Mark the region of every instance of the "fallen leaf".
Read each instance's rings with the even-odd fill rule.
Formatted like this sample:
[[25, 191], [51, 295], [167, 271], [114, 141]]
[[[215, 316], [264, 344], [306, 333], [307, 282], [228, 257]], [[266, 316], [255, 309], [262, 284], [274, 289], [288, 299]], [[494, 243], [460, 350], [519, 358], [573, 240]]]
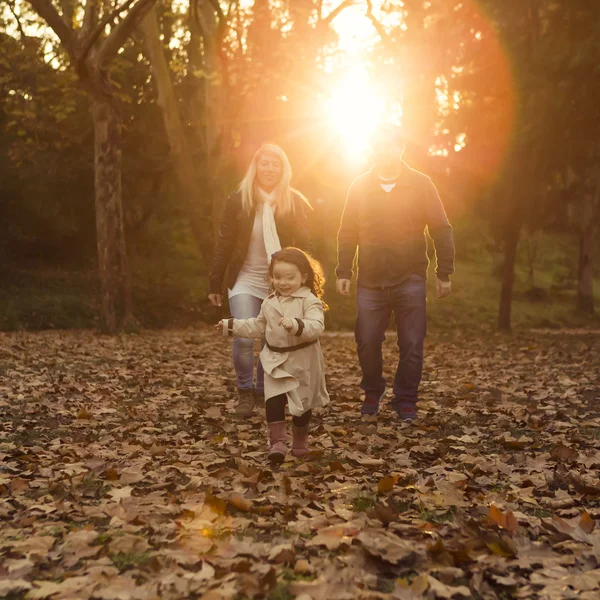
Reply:
[[22, 579], [0, 579], [0, 596], [8, 598], [11, 594], [19, 594], [28, 590], [32, 589], [32, 584], [29, 582]]
[[279, 544], [281, 545], [274, 546], [269, 553], [268, 560], [272, 562], [280, 564], [284, 563], [289, 564], [294, 562], [296, 554], [291, 544]]
[[518, 520], [510, 510], [504, 513], [493, 504], [490, 507], [488, 516], [494, 523], [510, 532], [515, 532], [518, 528]]
[[391, 491], [398, 480], [398, 476], [388, 475], [379, 480], [378, 485], [378, 493], [381, 494]]
[[430, 587], [436, 598], [448, 599], [458, 597], [471, 597], [472, 595], [470, 589], [465, 586], [449, 586], [442, 583], [430, 575], [428, 581]]

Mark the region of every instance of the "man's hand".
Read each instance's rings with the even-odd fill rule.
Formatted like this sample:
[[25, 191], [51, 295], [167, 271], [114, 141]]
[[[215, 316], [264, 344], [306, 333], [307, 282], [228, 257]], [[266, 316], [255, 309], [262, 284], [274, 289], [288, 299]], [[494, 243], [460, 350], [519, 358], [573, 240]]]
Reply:
[[215, 326], [216, 329], [222, 331], [223, 327], [223, 320], [220, 320]]
[[222, 298], [221, 294], [216, 294], [212, 293], [208, 295], [209, 300], [212, 304], [213, 306], [218, 307], [222, 306]]
[[351, 280], [347, 279], [339, 279], [336, 283], [336, 288], [338, 293], [345, 296], [349, 296], [351, 289]]
[[445, 281], [447, 282], [442, 281], [438, 278], [436, 278], [436, 294], [438, 298], [443, 298], [447, 296], [451, 293], [451, 281]]
[[281, 320], [280, 324], [285, 330], [291, 333], [294, 329], [294, 323], [291, 318], [285, 317]]

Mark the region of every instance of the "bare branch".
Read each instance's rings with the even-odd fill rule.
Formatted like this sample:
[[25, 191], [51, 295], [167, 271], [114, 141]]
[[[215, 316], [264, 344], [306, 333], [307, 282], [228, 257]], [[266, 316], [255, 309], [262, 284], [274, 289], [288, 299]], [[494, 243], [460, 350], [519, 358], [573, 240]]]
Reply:
[[72, 57], [74, 36], [73, 31], [70, 26], [65, 23], [56, 9], [49, 0], [28, 0], [35, 12], [49, 25], [59, 38], [62, 44]]
[[372, 9], [373, 9], [372, 0], [366, 0], [367, 6], [367, 10], [366, 15], [372, 23], [378, 34], [385, 43], [390, 43], [391, 41], [388, 34], [383, 26], [376, 18], [373, 14]]
[[[127, 0], [109, 13], [107, 13], [97, 25], [87, 39], [83, 38], [82, 37], [83, 47], [78, 57], [78, 65], [81, 67], [98, 38], [102, 35], [107, 25], [113, 22], [117, 15], [128, 9], [135, 0]], [[96, 2], [92, 0], [88, 0], [88, 5], [96, 5]], [[87, 4], [85, 18], [88, 18]], [[94, 15], [90, 15], [90, 21]], [[93, 24], [92, 20], [89, 27]], [[85, 22], [84, 24], [84, 31], [85, 29]]]
[[18, 29], [20, 33], [22, 39], [26, 39], [28, 37], [25, 32], [22, 26], [21, 20], [20, 19], [20, 15], [17, 14], [15, 10], [14, 2], [9, 2], [8, 4], [10, 11], [14, 17], [16, 21]]
[[[355, 4], [355, 0], [345, 0], [334, 9], [324, 18], [320, 18], [319, 23], [328, 24], [332, 22], [344, 9], [349, 7]], [[320, 11], [322, 7], [322, 3], [320, 3], [319, 7]]]
[[108, 37], [103, 43], [98, 54], [98, 63], [101, 67], [110, 63], [116, 56], [118, 52], [123, 46], [133, 31], [144, 17], [149, 9], [153, 6], [156, 0], [139, 0], [132, 7], [127, 14], [111, 31]]

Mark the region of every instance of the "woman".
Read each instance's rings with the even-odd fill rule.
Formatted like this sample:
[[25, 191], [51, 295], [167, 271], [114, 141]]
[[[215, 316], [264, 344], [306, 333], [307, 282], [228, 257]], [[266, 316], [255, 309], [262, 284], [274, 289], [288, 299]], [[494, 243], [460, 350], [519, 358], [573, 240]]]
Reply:
[[[281, 148], [272, 144], [264, 144], [255, 154], [238, 190], [228, 198], [225, 206], [214, 256], [209, 275], [209, 299], [214, 306], [221, 306], [223, 282], [227, 284], [230, 309], [233, 317], [237, 319], [257, 318], [263, 301], [269, 294], [268, 273], [271, 255], [287, 245], [309, 250], [310, 239], [307, 224], [307, 210], [311, 207], [302, 194], [290, 187], [291, 167], [287, 157]], [[239, 416], [251, 417], [254, 405], [264, 403], [264, 373], [259, 359], [256, 376], [256, 389], [254, 385], [254, 340], [234, 337], [233, 350], [233, 361], [237, 378], [238, 396], [236, 411]]]

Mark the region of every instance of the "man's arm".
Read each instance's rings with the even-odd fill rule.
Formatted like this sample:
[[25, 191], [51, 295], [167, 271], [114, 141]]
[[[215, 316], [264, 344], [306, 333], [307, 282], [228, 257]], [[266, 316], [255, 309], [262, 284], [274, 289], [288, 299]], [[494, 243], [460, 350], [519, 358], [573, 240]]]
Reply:
[[357, 197], [357, 191], [352, 184], [349, 189], [338, 233], [338, 265], [336, 271], [337, 280], [352, 280], [352, 268], [359, 240], [359, 203]]
[[449, 222], [437, 189], [433, 183], [429, 180], [426, 192], [426, 223], [428, 231], [433, 240], [436, 258], [436, 274], [438, 279], [442, 282], [450, 282], [450, 275], [454, 273], [455, 250], [452, 227]]

